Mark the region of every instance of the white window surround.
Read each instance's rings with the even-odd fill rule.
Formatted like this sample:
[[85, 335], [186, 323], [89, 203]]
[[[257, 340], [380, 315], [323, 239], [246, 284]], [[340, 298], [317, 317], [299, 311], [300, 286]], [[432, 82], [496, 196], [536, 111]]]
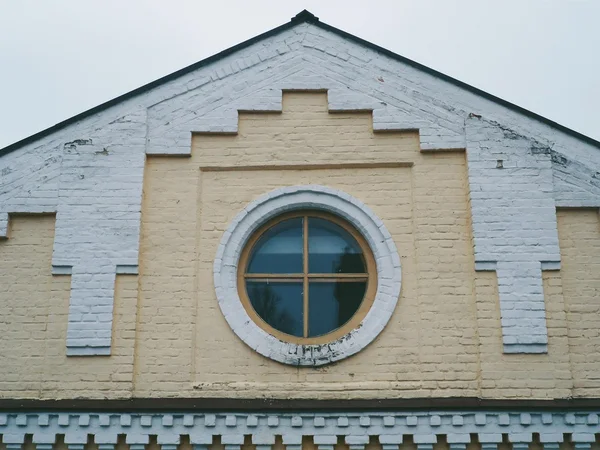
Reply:
[[[401, 283], [401, 270], [400, 259], [394, 241], [382, 221], [364, 203], [341, 191], [319, 185], [303, 185], [276, 189], [252, 202], [236, 216], [224, 233], [214, 261], [214, 284], [219, 305], [228, 323], [236, 335], [248, 345], [262, 355], [282, 363], [301, 366], [319, 366], [340, 360], [359, 352], [375, 339], [385, 326], [391, 317], [399, 298]], [[240, 300], [237, 288], [238, 260], [246, 242], [256, 229], [275, 216], [298, 209], [312, 209], [325, 211], [337, 215], [350, 223], [362, 234], [370, 246], [376, 261], [378, 285], [373, 305], [359, 326], [342, 337], [332, 342], [320, 345], [301, 345], [282, 341], [264, 331], [247, 314]]]

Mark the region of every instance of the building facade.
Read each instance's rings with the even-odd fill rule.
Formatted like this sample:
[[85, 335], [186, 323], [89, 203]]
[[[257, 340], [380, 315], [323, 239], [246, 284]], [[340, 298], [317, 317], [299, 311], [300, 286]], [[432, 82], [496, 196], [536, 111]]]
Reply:
[[8, 450], [208, 449], [433, 450], [600, 448], [600, 143], [525, 110], [325, 24], [306, 11], [287, 24], [0, 150], [0, 369], [0, 445]]

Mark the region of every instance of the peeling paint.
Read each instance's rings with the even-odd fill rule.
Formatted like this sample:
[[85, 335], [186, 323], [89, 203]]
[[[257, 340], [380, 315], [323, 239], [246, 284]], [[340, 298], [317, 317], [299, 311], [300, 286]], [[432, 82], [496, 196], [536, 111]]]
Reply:
[[92, 139], [76, 139], [76, 140], [69, 142], [65, 143], [63, 147], [66, 149], [73, 150], [77, 148], [77, 146], [92, 145]]

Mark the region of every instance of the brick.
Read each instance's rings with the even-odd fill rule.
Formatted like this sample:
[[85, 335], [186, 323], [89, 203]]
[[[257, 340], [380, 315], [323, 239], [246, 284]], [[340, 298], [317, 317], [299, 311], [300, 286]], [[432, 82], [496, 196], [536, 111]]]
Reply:
[[[529, 268], [525, 285], [510, 270], [535, 262], [556, 263], [555, 219], [548, 205], [597, 207], [592, 176], [599, 166], [597, 148], [446, 82], [362, 48], [357, 57], [354, 44], [326, 31], [304, 24], [180, 78], [1, 157], [0, 232], [11, 236], [0, 244], [2, 300], [11, 308], [11, 322], [2, 322], [3, 347], [0, 390], [10, 396], [99, 397], [222, 395], [241, 397], [264, 393], [267, 385], [272, 397], [310, 398], [316, 392], [326, 398], [388, 396], [469, 396], [554, 398], [598, 394], [598, 361], [581, 356], [596, 351], [597, 335], [585, 340], [594, 328], [594, 272], [596, 235], [591, 224], [582, 235], [574, 223], [560, 243], [562, 269], [553, 275]], [[402, 296], [381, 338], [336, 369], [298, 375], [295, 369], [269, 364], [234, 336], [217, 308], [211, 272], [220, 237], [235, 215], [267, 191], [294, 184], [323, 184], [344, 191], [368, 205], [387, 227], [399, 251], [403, 274]], [[530, 342], [520, 323], [514, 324], [514, 345], [543, 346], [545, 325], [549, 354], [500, 355], [502, 315], [495, 310], [501, 294], [502, 305], [523, 306], [538, 341]], [[472, 186], [491, 186], [489, 160], [458, 152], [440, 153], [430, 150], [468, 146], [469, 142], [494, 145], [480, 154], [503, 156], [511, 179], [481, 193]], [[113, 329], [110, 358], [66, 359], [67, 322], [75, 340], [104, 348]], [[238, 135], [193, 135], [181, 125], [197, 114]], [[252, 98], [257, 112], [279, 107], [279, 114], [235, 114], [237, 101], [253, 91], [263, 93], [265, 98]], [[267, 91], [277, 85], [331, 88], [331, 97]], [[143, 158], [154, 145], [191, 156], [187, 159]], [[489, 262], [496, 253], [506, 264], [496, 272], [472, 274], [477, 262]], [[470, 111], [484, 116], [487, 126], [464, 131], [464, 122]], [[518, 219], [487, 220], [502, 209], [505, 196]], [[526, 145], [506, 141], [553, 142], [552, 155]], [[136, 266], [139, 258], [143, 267], [138, 276], [116, 275], [119, 266]], [[522, 305], [512, 299], [511, 289], [535, 289]], [[275, 165], [323, 164], [321, 168], [276, 171]], [[75, 333], [93, 316], [102, 320], [88, 335]], [[58, 213], [57, 222], [42, 216], [21, 220], [16, 213]], [[197, 170], [241, 166], [269, 166], [241, 172]], [[511, 130], [499, 146], [492, 142], [501, 124]], [[565, 313], [566, 294], [583, 298]], [[472, 253], [473, 235], [480, 244], [495, 251]], [[373, 112], [349, 113], [352, 105], [367, 105]], [[340, 167], [340, 163], [382, 165], [375, 168]], [[109, 324], [111, 291], [115, 279], [112, 329]], [[569, 346], [574, 347], [573, 377], [568, 364]], [[556, 161], [568, 154], [573, 170]], [[65, 271], [62, 276], [51, 276], [51, 265]], [[343, 112], [326, 114], [337, 103]], [[256, 56], [267, 44], [275, 50]], [[522, 225], [519, 235], [513, 235], [515, 223]], [[137, 348], [135, 376], [132, 349]], [[374, 128], [398, 132], [372, 133]], [[312, 46], [303, 38], [310, 33]], [[375, 80], [385, 72], [385, 82]]]

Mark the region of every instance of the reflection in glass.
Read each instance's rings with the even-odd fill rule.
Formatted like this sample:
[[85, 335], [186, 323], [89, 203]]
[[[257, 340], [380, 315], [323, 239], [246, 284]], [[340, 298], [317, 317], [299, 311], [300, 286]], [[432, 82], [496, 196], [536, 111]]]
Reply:
[[323, 219], [313, 218], [309, 218], [308, 226], [309, 266], [309, 273], [365, 273], [366, 269], [361, 248], [355, 239], [345, 230], [341, 227], [333, 223]]
[[263, 281], [255, 281], [247, 280], [246, 284], [248, 296], [253, 307], [257, 314], [267, 323], [272, 327], [284, 333], [299, 337], [303, 337], [303, 284], [301, 280], [297, 282], [281, 282], [271, 283]]
[[273, 273], [277, 274], [288, 273], [303, 273], [303, 262], [302, 257], [303, 253], [302, 218], [295, 218], [280, 222], [266, 231], [255, 245], [249, 258], [248, 273]]
[[359, 308], [365, 294], [366, 286], [367, 282], [311, 282], [309, 285], [309, 322], [308, 326], [309, 330], [308, 336], [313, 337], [326, 334], [344, 325], [356, 312]]

